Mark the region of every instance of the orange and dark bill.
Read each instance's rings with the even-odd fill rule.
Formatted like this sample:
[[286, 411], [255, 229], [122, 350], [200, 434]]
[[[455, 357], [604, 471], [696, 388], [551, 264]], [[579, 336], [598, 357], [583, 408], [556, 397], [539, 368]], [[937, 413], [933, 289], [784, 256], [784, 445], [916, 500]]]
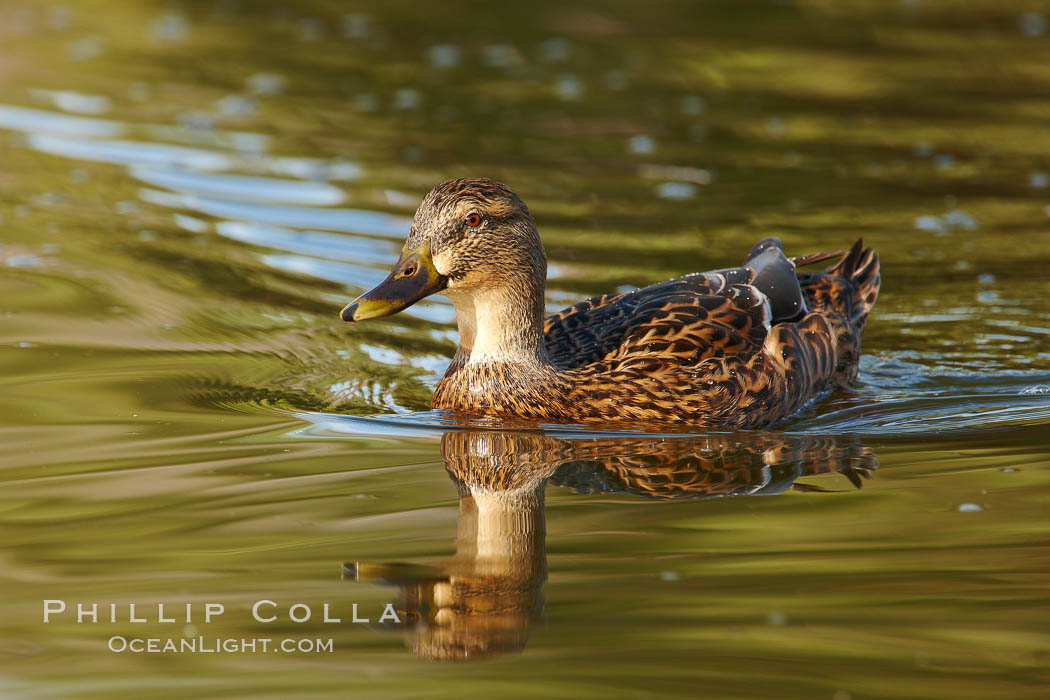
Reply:
[[408, 307], [425, 297], [445, 289], [448, 279], [437, 272], [432, 261], [428, 243], [418, 248], [404, 251], [388, 276], [377, 286], [359, 297], [342, 309], [341, 318], [348, 323], [391, 315]]

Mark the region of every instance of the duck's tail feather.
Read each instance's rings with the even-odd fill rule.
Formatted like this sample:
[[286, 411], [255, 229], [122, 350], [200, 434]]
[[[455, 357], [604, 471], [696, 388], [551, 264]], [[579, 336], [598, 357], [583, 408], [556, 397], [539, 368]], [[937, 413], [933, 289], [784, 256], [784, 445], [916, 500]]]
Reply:
[[881, 284], [880, 264], [878, 254], [871, 248], [863, 248], [863, 239], [859, 238], [840, 260], [825, 270], [826, 273], [842, 277], [852, 282], [855, 289], [852, 318], [865, 318], [877, 299]]
[[[821, 272], [799, 274], [800, 283], [810, 309], [827, 309], [836, 311], [841, 314], [856, 328], [862, 328], [867, 315], [877, 299], [881, 280], [878, 254], [872, 249], [863, 247], [863, 239], [858, 239], [851, 248], [832, 265]], [[809, 256], [801, 256], [806, 264], [829, 258], [830, 254], [820, 253]]]

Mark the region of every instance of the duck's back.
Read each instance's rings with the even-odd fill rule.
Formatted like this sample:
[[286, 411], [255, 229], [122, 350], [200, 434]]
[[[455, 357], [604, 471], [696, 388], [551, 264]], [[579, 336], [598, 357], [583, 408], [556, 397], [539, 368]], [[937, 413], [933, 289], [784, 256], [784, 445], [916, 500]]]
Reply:
[[695, 364], [703, 359], [751, 350], [763, 341], [770, 324], [769, 308], [762, 296], [747, 284], [731, 284], [720, 273], [697, 273], [621, 294], [600, 296], [583, 301], [545, 320], [545, 344], [552, 363], [561, 369], [578, 368], [596, 362], [609, 362], [642, 354], [655, 354], [685, 365]]
[[[759, 241], [742, 267], [694, 274], [630, 292], [588, 299], [545, 320], [545, 345], [553, 365], [575, 379], [578, 419], [634, 419], [745, 427], [763, 426], [792, 413], [824, 390], [843, 387], [856, 377], [863, 323], [878, 294], [880, 281], [878, 255], [858, 242], [838, 262], [820, 273], [797, 275], [796, 265], [809, 264], [840, 255], [832, 253], [786, 258], [777, 239]], [[606, 397], [600, 402], [587, 401], [587, 394]]]

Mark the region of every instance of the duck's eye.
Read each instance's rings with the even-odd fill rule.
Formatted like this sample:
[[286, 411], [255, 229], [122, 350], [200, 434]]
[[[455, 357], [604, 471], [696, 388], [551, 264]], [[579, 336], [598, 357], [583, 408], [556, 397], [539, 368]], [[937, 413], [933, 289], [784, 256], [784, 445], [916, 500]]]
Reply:
[[479, 226], [482, 222], [482, 218], [478, 213], [473, 213], [466, 216], [465, 222], [468, 227], [475, 227]]
[[406, 267], [401, 271], [401, 277], [410, 277], [414, 275], [416, 271], [415, 265], [410, 265]]

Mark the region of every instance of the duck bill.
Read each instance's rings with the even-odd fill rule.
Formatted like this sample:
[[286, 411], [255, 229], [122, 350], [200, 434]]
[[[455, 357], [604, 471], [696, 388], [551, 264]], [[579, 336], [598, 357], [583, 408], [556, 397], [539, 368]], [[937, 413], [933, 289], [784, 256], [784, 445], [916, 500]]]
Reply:
[[448, 279], [437, 272], [430, 255], [429, 245], [425, 244], [418, 248], [403, 252], [388, 276], [377, 286], [359, 297], [342, 309], [341, 318], [346, 322], [354, 322], [391, 315], [403, 310], [425, 297], [446, 289]]

